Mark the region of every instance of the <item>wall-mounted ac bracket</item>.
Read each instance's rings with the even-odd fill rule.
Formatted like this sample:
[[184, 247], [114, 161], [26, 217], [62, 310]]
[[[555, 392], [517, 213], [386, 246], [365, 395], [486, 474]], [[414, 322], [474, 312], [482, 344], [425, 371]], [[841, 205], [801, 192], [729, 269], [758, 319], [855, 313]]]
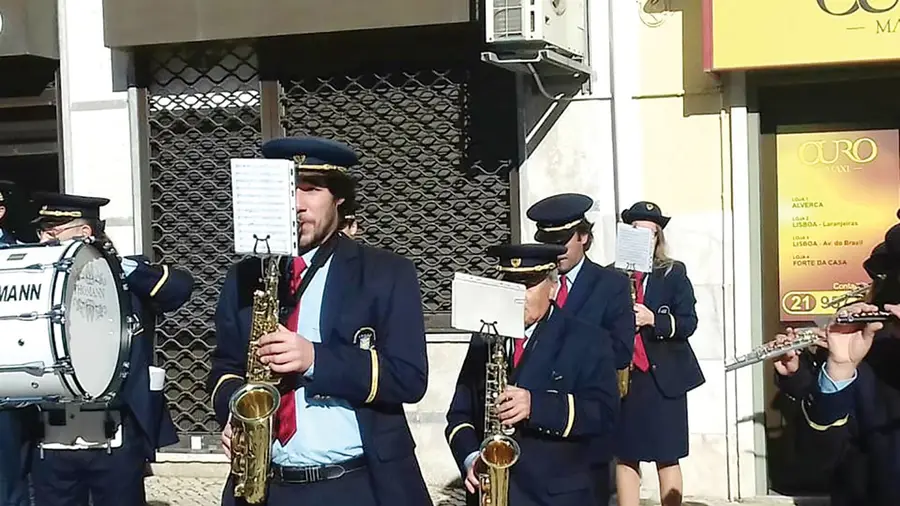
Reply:
[[591, 67], [582, 62], [565, 56], [555, 51], [544, 49], [531, 52], [498, 53], [489, 51], [481, 53], [481, 61], [518, 73], [531, 74], [529, 63], [538, 74], [544, 77], [568, 76], [574, 78], [581, 78], [591, 75]]

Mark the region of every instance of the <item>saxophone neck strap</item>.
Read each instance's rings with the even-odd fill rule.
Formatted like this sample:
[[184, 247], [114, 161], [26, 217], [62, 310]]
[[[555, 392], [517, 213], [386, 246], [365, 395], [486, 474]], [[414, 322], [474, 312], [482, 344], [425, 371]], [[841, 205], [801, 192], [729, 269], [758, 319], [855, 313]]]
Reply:
[[[293, 308], [298, 304], [302, 295], [305, 291], [319, 269], [327, 263], [328, 259], [332, 256], [339, 242], [339, 234], [334, 234], [321, 245], [313, 256], [309, 266], [304, 273], [300, 284], [296, 292], [292, 294], [288, 294], [289, 305]], [[288, 268], [286, 274], [288, 280], [294, 275], [290, 270], [291, 263], [287, 262]], [[289, 286], [289, 283], [285, 283], [284, 286]]]

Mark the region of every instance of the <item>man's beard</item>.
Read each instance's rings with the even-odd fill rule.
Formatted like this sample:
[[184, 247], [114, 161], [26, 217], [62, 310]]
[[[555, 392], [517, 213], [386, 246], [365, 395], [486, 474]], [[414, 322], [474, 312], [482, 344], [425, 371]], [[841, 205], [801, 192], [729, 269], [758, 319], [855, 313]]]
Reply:
[[305, 243], [302, 228], [302, 224], [298, 226], [298, 239], [299, 253], [301, 255], [321, 245], [331, 237], [337, 230], [337, 218], [335, 216], [326, 223], [323, 227], [313, 230], [313, 234], [308, 243]]

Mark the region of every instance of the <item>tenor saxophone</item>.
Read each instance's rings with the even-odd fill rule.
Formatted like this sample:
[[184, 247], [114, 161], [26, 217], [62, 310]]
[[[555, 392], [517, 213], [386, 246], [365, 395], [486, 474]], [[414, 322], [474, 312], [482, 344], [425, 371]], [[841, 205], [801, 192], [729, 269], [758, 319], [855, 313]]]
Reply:
[[508, 506], [509, 470], [519, 459], [521, 452], [519, 445], [511, 436], [514, 432], [513, 428], [503, 428], [495, 409], [500, 397], [507, 385], [507, 356], [503, 339], [498, 336], [492, 336], [486, 368], [485, 419], [484, 429], [485, 437], [480, 447], [480, 466], [476, 467], [480, 485], [479, 506]]
[[[617, 381], [620, 398], [624, 398], [628, 394], [630, 381], [630, 365], [623, 369], [617, 370]], [[630, 291], [632, 304], [636, 303], [637, 280], [632, 271], [629, 271]]]
[[232, 452], [231, 471], [234, 481], [234, 496], [252, 504], [259, 504], [265, 499], [270, 472], [271, 449], [273, 438], [273, 418], [280, 405], [280, 393], [276, 386], [280, 380], [258, 357], [259, 340], [262, 336], [275, 331], [278, 325], [278, 309], [279, 259], [269, 259], [264, 275], [262, 289], [254, 291], [246, 371], [246, 383], [233, 394], [229, 402], [232, 430]]

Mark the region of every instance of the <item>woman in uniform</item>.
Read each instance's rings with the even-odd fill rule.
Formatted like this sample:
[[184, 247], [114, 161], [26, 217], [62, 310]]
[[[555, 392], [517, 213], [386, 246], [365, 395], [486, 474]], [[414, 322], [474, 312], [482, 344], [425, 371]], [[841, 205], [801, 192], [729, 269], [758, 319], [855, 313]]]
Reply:
[[636, 323], [635, 348], [631, 366], [629, 390], [622, 402], [615, 444], [617, 497], [620, 506], [639, 506], [641, 476], [639, 463], [654, 462], [659, 474], [660, 495], [663, 506], [681, 505], [683, 486], [679, 460], [688, 455], [688, 417], [686, 393], [704, 383], [704, 378], [688, 339], [695, 331], [697, 324], [694, 292], [684, 264], [667, 256], [664, 230], [670, 219], [653, 202], [638, 202], [622, 213], [622, 222], [653, 231], [655, 243], [652, 272], [648, 274], [638, 272], [631, 274], [635, 298], [634, 308]]

